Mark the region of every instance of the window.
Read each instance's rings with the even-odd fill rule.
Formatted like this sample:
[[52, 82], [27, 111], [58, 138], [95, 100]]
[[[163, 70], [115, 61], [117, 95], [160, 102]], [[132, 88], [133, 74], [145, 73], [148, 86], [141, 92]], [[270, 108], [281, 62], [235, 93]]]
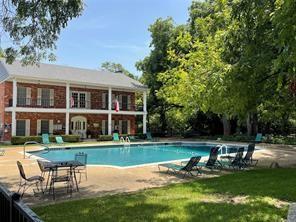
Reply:
[[17, 120], [16, 123], [16, 136], [26, 136], [26, 121], [24, 120]]
[[22, 106], [26, 105], [27, 91], [25, 87], [18, 87], [17, 90], [17, 104], [21, 106]]
[[124, 95], [122, 95], [122, 110], [127, 110], [128, 108], [128, 96]]
[[72, 92], [73, 105], [72, 103], [71, 106], [71, 107], [78, 108], [87, 108], [87, 104], [88, 102], [86, 96], [87, 98], [87, 93], [85, 92]]
[[49, 134], [49, 120], [41, 120], [41, 134]]
[[49, 107], [50, 105], [50, 89], [44, 88], [43, 87], [41, 94], [41, 105], [44, 107]]
[[128, 121], [127, 120], [123, 120], [122, 123], [122, 129], [121, 130], [122, 134], [128, 134]]

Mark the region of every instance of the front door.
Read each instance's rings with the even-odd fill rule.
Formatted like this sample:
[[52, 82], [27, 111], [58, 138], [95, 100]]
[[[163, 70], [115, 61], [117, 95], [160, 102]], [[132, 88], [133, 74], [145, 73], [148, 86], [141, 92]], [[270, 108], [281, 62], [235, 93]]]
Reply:
[[72, 134], [76, 135], [80, 135], [82, 138], [86, 138], [87, 124], [87, 119], [85, 117], [81, 116], [76, 116], [71, 119], [71, 130]]

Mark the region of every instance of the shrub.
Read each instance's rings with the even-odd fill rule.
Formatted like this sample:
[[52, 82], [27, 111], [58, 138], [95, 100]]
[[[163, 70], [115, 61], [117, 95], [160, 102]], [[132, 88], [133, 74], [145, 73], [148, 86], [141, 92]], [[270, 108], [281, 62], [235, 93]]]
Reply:
[[97, 141], [112, 141], [112, 135], [99, 135]]
[[[42, 142], [42, 137], [40, 136], [13, 136], [11, 140], [11, 144], [16, 145], [21, 145], [25, 143], [26, 142], [30, 141], [34, 141], [40, 143]], [[80, 136], [78, 135], [62, 135], [64, 142], [79, 142], [80, 140]], [[55, 136], [50, 136], [49, 138], [50, 142], [55, 142]]]

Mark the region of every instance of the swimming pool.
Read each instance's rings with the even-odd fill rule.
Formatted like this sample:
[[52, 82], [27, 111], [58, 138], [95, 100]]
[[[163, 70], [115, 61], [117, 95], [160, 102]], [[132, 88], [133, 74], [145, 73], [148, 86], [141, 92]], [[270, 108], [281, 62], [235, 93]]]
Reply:
[[[33, 151], [29, 153], [50, 161], [73, 160], [76, 153], [81, 152], [87, 153], [88, 157], [88, 164], [93, 165], [100, 165], [120, 167], [127, 167], [150, 164], [188, 159], [193, 156], [208, 156], [211, 148], [212, 147], [218, 144], [198, 143], [155, 143], [153, 144], [134, 144], [126, 146], [120, 145], [101, 146], [64, 148], [52, 149], [49, 151], [44, 150], [40, 151]], [[222, 152], [232, 153], [236, 151], [237, 147], [233, 146], [226, 146]]]

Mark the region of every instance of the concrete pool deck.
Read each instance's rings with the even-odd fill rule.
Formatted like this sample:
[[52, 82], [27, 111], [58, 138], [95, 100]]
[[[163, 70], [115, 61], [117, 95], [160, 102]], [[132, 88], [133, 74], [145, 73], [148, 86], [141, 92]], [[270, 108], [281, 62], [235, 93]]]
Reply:
[[[73, 193], [72, 199], [64, 192], [57, 196], [57, 201], [72, 200], [78, 198], [86, 198], [111, 194], [130, 192], [132, 192], [148, 188], [164, 186], [173, 183], [178, 183], [190, 180], [191, 179], [183, 179], [177, 176], [159, 172], [157, 165], [141, 166], [132, 168], [122, 169], [98, 166], [90, 166], [87, 168], [88, 180], [86, 181], [82, 174], [82, 180], [79, 185], [80, 189], [80, 193]], [[9, 146], [4, 150], [6, 151], [4, 156], [0, 156], [0, 183], [7, 187], [10, 191], [17, 191], [19, 180], [19, 173], [16, 165], [16, 161], [21, 161], [24, 167], [27, 176], [40, 175], [40, 171], [36, 159], [32, 158], [23, 159], [23, 146]], [[254, 158], [259, 159], [258, 167], [269, 167], [272, 162], [276, 162], [282, 167], [296, 167], [296, 146], [279, 145], [261, 144], [257, 146], [263, 149], [254, 153]], [[24, 201], [29, 204], [45, 204], [53, 202], [52, 197], [48, 195], [42, 196], [33, 196], [33, 192], [30, 188], [24, 196]], [[227, 172], [207, 171], [198, 178], [218, 176]], [[81, 143], [76, 146], [94, 145], [99, 144], [110, 145], [114, 143]], [[31, 151], [39, 149], [39, 146], [28, 146], [26, 151]], [[242, 144], [246, 145], [246, 143], [240, 143], [222, 142], [228, 144]], [[163, 140], [160, 142], [174, 142], [169, 140]], [[217, 143], [217, 141], [207, 141], [210, 142]], [[218, 143], [223, 143], [219, 141]], [[186, 141], [190, 140], [182, 140]]]

